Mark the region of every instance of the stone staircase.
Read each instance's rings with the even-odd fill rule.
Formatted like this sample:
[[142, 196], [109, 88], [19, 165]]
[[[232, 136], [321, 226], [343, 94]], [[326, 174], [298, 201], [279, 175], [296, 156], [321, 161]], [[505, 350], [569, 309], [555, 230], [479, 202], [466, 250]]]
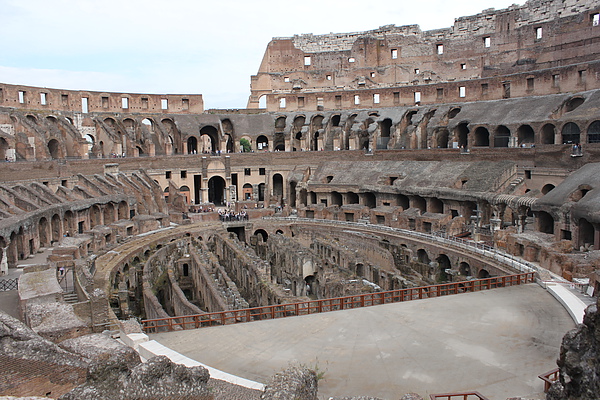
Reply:
[[78, 302], [78, 297], [76, 293], [70, 292], [72, 293], [66, 293], [63, 295], [63, 299], [66, 303], [73, 304]]

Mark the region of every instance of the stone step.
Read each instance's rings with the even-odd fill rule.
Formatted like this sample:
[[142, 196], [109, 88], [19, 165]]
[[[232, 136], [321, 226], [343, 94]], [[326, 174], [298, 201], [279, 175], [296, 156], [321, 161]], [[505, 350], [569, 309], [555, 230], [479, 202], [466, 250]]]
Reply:
[[76, 303], [78, 302], [78, 298], [77, 294], [73, 293], [68, 293], [63, 295], [63, 298], [66, 303], [70, 303], [71, 304]]

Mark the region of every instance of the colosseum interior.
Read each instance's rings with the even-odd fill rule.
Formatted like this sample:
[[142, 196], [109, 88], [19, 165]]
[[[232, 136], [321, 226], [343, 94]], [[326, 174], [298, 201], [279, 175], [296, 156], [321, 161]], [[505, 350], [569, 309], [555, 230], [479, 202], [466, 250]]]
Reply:
[[[124, 336], [129, 323], [150, 333], [167, 329], [142, 320], [168, 321], [181, 331], [181, 316], [194, 314], [197, 328], [207, 315], [247, 315], [235, 311], [450, 284], [465, 290], [481, 280], [531, 272], [537, 282], [565, 282], [591, 300], [598, 297], [600, 286], [600, 4], [590, 0], [529, 0], [523, 5], [457, 18], [452, 27], [422, 32], [418, 25], [380, 27], [371, 31], [272, 38], [252, 82], [247, 110], [204, 109], [202, 94], [176, 95], [93, 92], [0, 84], [0, 198], [0, 271], [8, 278], [19, 275], [17, 317], [45, 340], [59, 344], [102, 332]], [[0, 395], [42, 395], [57, 398], [83, 382], [85, 374], [57, 383], [39, 373], [35, 385], [3, 363], [18, 383], [0, 384]], [[523, 270], [477, 249], [484, 249], [525, 266]], [[66, 365], [52, 359], [47, 368]], [[4, 352], [2, 360], [18, 360]]]

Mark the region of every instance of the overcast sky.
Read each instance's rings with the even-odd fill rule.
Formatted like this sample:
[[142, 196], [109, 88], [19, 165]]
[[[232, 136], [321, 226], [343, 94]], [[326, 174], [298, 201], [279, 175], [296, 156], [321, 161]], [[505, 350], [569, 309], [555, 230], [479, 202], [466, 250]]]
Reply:
[[206, 108], [245, 108], [249, 94], [250, 76], [257, 72], [265, 49], [271, 38], [307, 33], [318, 34], [369, 30], [390, 24], [398, 25], [419, 24], [422, 30], [450, 27], [456, 17], [476, 14], [487, 8], [503, 9], [513, 4], [523, 5], [525, 0], [424, 0], [420, 1], [384, 0], [373, 2], [362, 0], [311, 0], [289, 1], [253, 0], [0, 0], [1, 29], [0, 82], [65, 89], [158, 94], [203, 94]]

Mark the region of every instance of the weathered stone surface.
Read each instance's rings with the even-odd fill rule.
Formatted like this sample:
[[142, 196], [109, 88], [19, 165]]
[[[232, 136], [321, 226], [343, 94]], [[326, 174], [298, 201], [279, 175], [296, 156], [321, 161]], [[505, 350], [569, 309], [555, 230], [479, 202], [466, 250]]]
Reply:
[[35, 361], [40, 360], [61, 365], [67, 365], [75, 367], [86, 368], [89, 363], [83, 357], [70, 353], [62, 349], [55, 344], [43, 338], [32, 330], [16, 319], [1, 312], [0, 313], [0, 354], [11, 357]]
[[29, 324], [34, 331], [44, 337], [56, 343], [85, 334], [90, 333], [90, 327], [76, 315], [71, 304], [59, 302], [53, 302], [42, 304], [28, 304], [26, 310], [27, 319]]
[[267, 386], [261, 399], [266, 400], [286, 400], [290, 399], [305, 400], [316, 400], [318, 385], [316, 372], [304, 366], [290, 366], [289, 368], [275, 375]]
[[560, 378], [551, 388], [547, 396], [547, 400], [596, 400], [600, 398], [600, 315], [597, 304], [588, 307], [582, 325], [566, 334], [561, 347], [560, 357], [557, 363], [560, 370]]
[[[90, 334], [71, 339], [68, 339], [60, 343], [60, 347], [66, 350], [91, 360], [99, 358], [104, 355], [115, 353], [124, 358], [140, 361], [138, 353], [133, 349], [104, 334]], [[135, 365], [134, 361], [131, 365]]]
[[414, 393], [407, 393], [400, 398], [400, 400], [423, 400], [423, 397], [418, 394]]
[[88, 372], [87, 382], [61, 397], [64, 400], [80, 400], [105, 398], [110, 399], [153, 399], [160, 398], [177, 399], [181, 398], [197, 400], [208, 400], [213, 398], [207, 385], [209, 373], [204, 367], [187, 367], [173, 363], [167, 357], [159, 356], [153, 358], [142, 364], [131, 358], [124, 357], [119, 353], [100, 355], [92, 364]]

